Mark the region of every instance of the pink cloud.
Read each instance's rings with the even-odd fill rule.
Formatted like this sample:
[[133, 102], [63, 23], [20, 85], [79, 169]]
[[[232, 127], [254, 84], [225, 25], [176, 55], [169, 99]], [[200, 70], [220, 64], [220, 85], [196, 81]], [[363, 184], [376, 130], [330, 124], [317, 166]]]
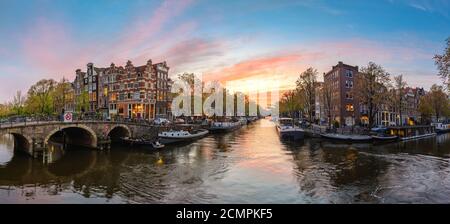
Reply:
[[82, 50], [78, 48], [74, 41], [70, 36], [70, 30], [61, 23], [55, 22], [51, 22], [45, 19], [39, 18], [31, 29], [27, 31], [25, 37], [22, 41], [22, 52], [30, 66], [32, 66], [33, 75], [46, 76], [44, 77], [59, 79], [64, 75], [66, 76], [72, 74], [81, 61], [86, 60], [86, 54], [81, 54]]
[[128, 57], [131, 57], [136, 48], [142, 45], [147, 41], [161, 33], [168, 22], [175, 17], [180, 14], [192, 4], [194, 0], [166, 0], [154, 11], [152, 16], [148, 18], [137, 17], [134, 21], [137, 21], [135, 26], [132, 26], [125, 36], [120, 40], [119, 51], [117, 52], [119, 56], [115, 56], [114, 58], [119, 58], [125, 55]]

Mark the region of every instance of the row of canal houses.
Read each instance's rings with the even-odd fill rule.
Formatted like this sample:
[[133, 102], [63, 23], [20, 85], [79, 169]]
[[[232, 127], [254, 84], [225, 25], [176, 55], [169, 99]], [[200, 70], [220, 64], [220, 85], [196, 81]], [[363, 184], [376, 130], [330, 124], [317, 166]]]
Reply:
[[72, 90], [73, 100], [66, 104], [65, 111], [79, 111], [85, 114], [93, 114], [100, 115], [105, 119], [125, 118], [134, 119], [143, 119], [148, 120], [160, 117], [171, 117], [170, 106], [170, 92], [172, 81], [168, 75], [169, 68], [165, 62], [153, 64], [149, 59], [145, 65], [135, 66], [128, 60], [125, 66], [116, 66], [113, 62], [109, 67], [103, 68], [95, 67], [93, 63], [88, 63], [85, 72], [77, 68], [75, 79], [72, 84]]
[[[328, 114], [330, 114], [332, 123], [339, 123], [340, 126], [352, 126], [357, 125], [364, 126], [368, 125], [368, 114], [367, 107], [359, 102], [354, 95], [355, 79], [359, 72], [358, 66], [353, 66], [338, 62], [337, 66], [333, 66], [329, 72], [323, 74], [324, 81], [317, 84], [315, 96], [323, 96], [324, 86], [328, 86], [331, 93], [330, 105], [325, 106], [323, 97], [315, 97], [314, 108], [315, 119], [317, 123], [324, 124], [328, 124]], [[396, 108], [391, 105], [379, 105], [380, 109], [375, 118], [375, 125], [389, 126], [404, 125], [415, 125], [419, 123], [420, 119], [420, 114], [418, 110], [420, 98], [426, 94], [424, 88], [414, 88], [408, 87], [404, 89], [405, 106], [403, 106], [401, 119], [399, 113]], [[326, 112], [326, 108], [330, 108], [330, 113]]]

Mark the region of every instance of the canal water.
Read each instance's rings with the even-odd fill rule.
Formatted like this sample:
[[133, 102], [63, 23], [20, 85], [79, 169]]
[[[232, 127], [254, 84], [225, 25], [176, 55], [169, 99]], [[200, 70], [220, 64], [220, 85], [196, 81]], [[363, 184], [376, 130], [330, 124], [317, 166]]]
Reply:
[[166, 148], [158, 153], [145, 148], [134, 148], [115, 146], [110, 151], [96, 151], [79, 148], [71, 148], [62, 150], [52, 147], [43, 159], [33, 159], [13, 151], [13, 141], [11, 136], [0, 137], [0, 203], [450, 203], [450, 135], [443, 135], [433, 138], [381, 145], [363, 144], [338, 144], [318, 139], [310, 139], [296, 143], [280, 141], [273, 124], [267, 120], [261, 120], [234, 132], [220, 135], [212, 135], [188, 145]]

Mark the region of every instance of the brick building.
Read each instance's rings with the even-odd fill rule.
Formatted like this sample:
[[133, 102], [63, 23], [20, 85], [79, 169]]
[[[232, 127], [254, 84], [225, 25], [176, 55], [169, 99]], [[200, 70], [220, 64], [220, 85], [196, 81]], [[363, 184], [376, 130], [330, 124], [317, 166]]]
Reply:
[[352, 66], [339, 62], [337, 65], [332, 67], [331, 71], [324, 74], [324, 85], [331, 87], [331, 107], [330, 112], [332, 121], [338, 121], [340, 125], [350, 126], [354, 125], [358, 123], [365, 123], [367, 118], [364, 114], [364, 107], [360, 107], [359, 104], [353, 94], [355, 82], [355, 76], [357, 76], [359, 71], [357, 66]]
[[125, 67], [117, 66], [113, 63], [108, 68], [97, 68], [91, 63], [87, 64], [87, 72], [81, 72], [80, 68], [76, 72], [76, 77], [73, 84], [78, 110], [82, 111], [100, 114], [105, 118], [113, 119], [118, 117], [123, 118], [150, 119], [157, 117], [167, 117], [171, 111], [167, 108], [170, 107], [170, 94], [171, 81], [168, 76], [169, 68], [165, 62], [154, 64], [149, 60], [145, 65], [139, 66], [134, 66], [131, 61], [126, 62]]

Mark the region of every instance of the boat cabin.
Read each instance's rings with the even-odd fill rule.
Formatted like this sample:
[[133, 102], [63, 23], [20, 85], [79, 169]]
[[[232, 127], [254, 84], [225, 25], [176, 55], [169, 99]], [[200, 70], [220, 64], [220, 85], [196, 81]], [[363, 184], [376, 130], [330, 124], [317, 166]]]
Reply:
[[392, 127], [388, 127], [388, 133], [391, 135], [397, 136], [400, 138], [404, 139], [408, 138], [412, 138], [434, 134], [435, 134], [435, 127], [433, 126], [421, 125], [423, 126], [408, 126]]

